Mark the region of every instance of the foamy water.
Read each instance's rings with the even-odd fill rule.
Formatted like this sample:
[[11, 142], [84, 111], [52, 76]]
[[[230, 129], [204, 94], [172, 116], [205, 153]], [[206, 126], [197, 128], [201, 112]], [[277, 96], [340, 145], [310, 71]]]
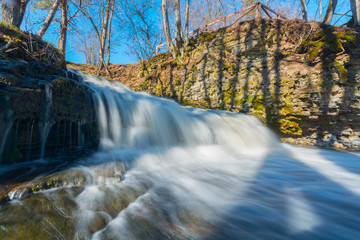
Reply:
[[[339, 152], [296, 147], [281, 143], [274, 134], [265, 127], [254, 117], [243, 114], [217, 111], [209, 111], [182, 107], [175, 103], [145, 94], [136, 94], [120, 84], [85, 75], [84, 79], [94, 92], [101, 138], [101, 150], [94, 155], [67, 165], [51, 176], [72, 179], [62, 185], [23, 198], [16, 190], [11, 193], [12, 201], [0, 206], [0, 237], [7, 239], [19, 238], [24, 231], [30, 235], [35, 232], [37, 239], [360, 239], [360, 155], [356, 153]], [[40, 164], [35, 162], [11, 167], [35, 166]], [[34, 222], [38, 222], [38, 228], [33, 228]], [[43, 176], [32, 181], [42, 181]], [[20, 211], [24, 216], [17, 216]], [[1, 173], [9, 171], [4, 168]]]

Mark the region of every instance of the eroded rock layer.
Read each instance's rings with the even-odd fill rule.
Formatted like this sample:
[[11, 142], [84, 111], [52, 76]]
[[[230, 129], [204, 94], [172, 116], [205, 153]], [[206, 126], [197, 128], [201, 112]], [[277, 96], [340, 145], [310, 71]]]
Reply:
[[93, 148], [95, 150], [98, 144], [98, 135], [96, 119], [91, 92], [81, 81], [78, 76], [70, 72], [42, 63], [28, 63], [20, 61], [0, 61], [0, 160], [0, 164], [10, 164], [16, 162], [22, 162], [40, 158], [52, 157], [65, 155], [71, 158]]

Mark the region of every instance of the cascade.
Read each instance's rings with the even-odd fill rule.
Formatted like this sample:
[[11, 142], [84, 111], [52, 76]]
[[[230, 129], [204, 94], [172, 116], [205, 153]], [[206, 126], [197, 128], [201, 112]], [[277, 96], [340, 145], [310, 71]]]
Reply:
[[44, 120], [40, 122], [39, 127], [40, 127], [41, 139], [41, 150], [40, 157], [41, 159], [44, 158], [46, 142], [50, 131], [52, 126], [56, 123], [55, 122], [51, 122], [49, 121], [50, 117], [50, 111], [52, 104], [52, 93], [50, 84], [45, 84], [46, 101], [45, 110], [45, 116]]
[[[99, 80], [91, 75], [83, 76], [85, 83], [89, 84], [94, 91], [93, 97], [96, 104], [96, 111], [98, 118], [100, 133], [100, 143], [102, 149], [126, 148], [132, 147], [141, 149], [150, 147], [159, 146], [165, 147], [172, 146], [190, 146], [206, 144], [226, 144], [235, 145], [239, 148], [246, 150], [258, 148], [265, 148], [277, 142], [273, 134], [262, 126], [261, 122], [254, 117], [248, 115], [217, 111], [208, 111], [197, 109], [182, 107], [176, 103], [171, 101], [153, 97], [145, 93], [136, 94], [120, 83], [109, 81], [105, 79]], [[262, 135], [262, 138], [257, 138], [258, 133]]]
[[32, 145], [33, 131], [35, 120], [32, 120], [31, 122], [30, 133], [28, 139], [27, 155], [26, 160], [29, 161], [30, 159], [30, 157]]
[[[84, 84], [91, 88], [99, 127], [100, 149], [95, 153], [72, 162], [54, 166], [55, 159], [44, 159], [0, 168], [0, 177], [21, 168], [34, 173], [39, 169], [52, 169], [46, 174], [40, 174], [9, 192], [8, 202], [0, 204], [0, 239], [18, 238], [49, 239], [245, 239], [344, 239], [358, 239], [360, 222], [360, 154], [296, 147], [281, 143], [276, 136], [255, 117], [245, 114], [183, 107], [174, 102], [154, 97], [145, 93], [135, 93], [119, 83], [77, 72], [72, 73], [81, 75]], [[58, 144], [82, 145], [83, 135], [72, 130], [72, 124], [65, 122], [62, 130], [58, 124], [56, 132], [70, 132], [77, 141], [68, 142], [63, 134]], [[30, 142], [34, 123], [31, 123]], [[82, 120], [78, 120], [78, 132]]]
[[5, 146], [7, 138], [8, 135], [12, 127], [13, 123], [12, 121], [6, 121], [7, 115], [11, 115], [13, 113], [10, 111], [6, 111], [4, 115], [5, 116], [0, 115], [1, 126], [0, 127], [0, 136], [4, 136], [3, 137], [0, 141], [0, 166], [2, 161], [2, 156], [3, 150]]

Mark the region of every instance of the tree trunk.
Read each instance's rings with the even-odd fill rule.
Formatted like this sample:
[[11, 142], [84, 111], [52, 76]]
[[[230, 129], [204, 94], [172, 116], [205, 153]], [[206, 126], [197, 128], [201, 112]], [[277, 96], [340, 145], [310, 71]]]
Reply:
[[104, 59], [105, 53], [105, 48], [106, 44], [108, 27], [109, 25], [110, 11], [112, 3], [113, 0], [107, 0], [106, 5], [104, 19], [101, 33], [99, 41], [100, 41], [99, 61], [98, 68], [99, 71], [106, 67]]
[[177, 54], [183, 54], [183, 46], [182, 29], [181, 23], [180, 6], [180, 1], [178, 0], [174, 0], [174, 5], [175, 23], [175, 39]]
[[353, 23], [355, 27], [359, 27], [360, 25], [360, 0], [350, 0], [352, 15], [353, 13]]
[[321, 0], [318, 0], [319, 15], [319, 20], [320, 18], [319, 22], [323, 21], [322, 20], [322, 4]]
[[186, 4], [185, 17], [185, 45], [186, 47], [188, 43], [189, 27], [189, 10], [190, 0], [186, 0]]
[[61, 0], [61, 13], [60, 30], [58, 42], [58, 47], [63, 53], [65, 56], [66, 48], [67, 33], [68, 17], [67, 19], [68, 7], [67, 0]]
[[42, 38], [44, 34], [45, 34], [47, 30], [50, 25], [50, 24], [53, 19], [60, 4], [60, 0], [56, 0], [53, 4], [50, 10], [48, 15], [43, 24], [39, 30], [36, 34], [36, 36]]
[[27, 5], [30, 0], [24, 0], [22, 1], [20, 0], [20, 4], [19, 17], [19, 26], [18, 26], [19, 28], [23, 20], [26, 10]]
[[337, 3], [338, 0], [330, 0], [327, 8], [326, 13], [324, 18], [323, 23], [324, 24], [330, 25], [334, 14]]
[[304, 21], [308, 21], [307, 15], [307, 11], [306, 0], [300, 0], [301, 6], [301, 10], [303, 18]]
[[108, 37], [107, 50], [107, 58], [106, 65], [108, 66], [110, 62], [111, 46], [111, 35], [112, 21], [113, 17], [114, 9], [115, 0], [112, 0], [112, 3], [110, 11], [110, 17], [109, 21], [108, 34], [107, 33]]
[[1, 21], [5, 23], [6, 24], [18, 27], [19, 28], [21, 23], [20, 18], [20, 9], [21, 1], [19, 0], [15, 0], [11, 1], [7, 1], [5, 4], [4, 0], [2, 4], [1, 17]]
[[167, 0], [161, 0], [162, 6], [162, 13], [163, 25], [164, 33], [168, 49], [172, 55], [175, 60], [175, 54], [171, 37], [170, 32], [169, 26], [168, 11], [168, 7]]

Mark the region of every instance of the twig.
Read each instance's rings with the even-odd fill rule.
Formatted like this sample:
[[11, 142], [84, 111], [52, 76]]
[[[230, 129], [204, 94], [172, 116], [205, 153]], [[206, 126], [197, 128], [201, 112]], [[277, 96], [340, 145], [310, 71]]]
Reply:
[[2, 51], [8, 48], [9, 48], [12, 43], [12, 40], [9, 40], [4, 46], [0, 47], [0, 51]]

